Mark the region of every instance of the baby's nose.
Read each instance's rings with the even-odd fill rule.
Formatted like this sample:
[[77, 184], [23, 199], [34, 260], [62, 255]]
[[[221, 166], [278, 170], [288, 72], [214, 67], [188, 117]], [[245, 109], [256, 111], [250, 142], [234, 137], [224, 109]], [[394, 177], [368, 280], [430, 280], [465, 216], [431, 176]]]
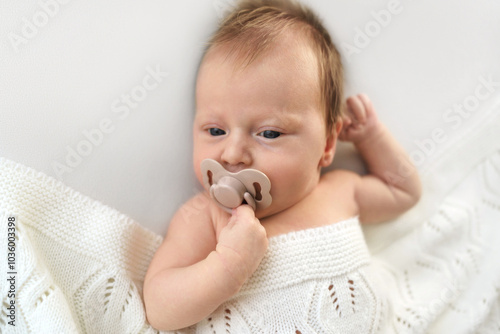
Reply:
[[226, 169], [231, 172], [237, 172], [242, 169], [247, 168], [251, 165], [252, 159], [249, 142], [243, 138], [237, 138], [235, 135], [235, 138], [230, 138], [226, 144], [222, 153], [221, 161]]

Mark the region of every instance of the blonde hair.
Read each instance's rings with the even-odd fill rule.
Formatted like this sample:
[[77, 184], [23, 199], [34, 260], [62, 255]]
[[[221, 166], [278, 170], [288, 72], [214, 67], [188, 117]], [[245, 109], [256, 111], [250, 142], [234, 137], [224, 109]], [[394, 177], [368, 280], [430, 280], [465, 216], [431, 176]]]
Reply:
[[328, 32], [324, 27], [320, 20], [312, 10], [294, 0], [242, 0], [237, 3], [235, 8], [229, 13], [211, 39], [206, 53], [214, 47], [222, 45], [231, 45], [231, 52], [237, 53], [244, 66], [251, 64], [255, 59], [271, 46], [284, 31], [299, 31], [310, 43], [317, 57], [321, 95], [321, 100], [324, 105], [327, 129], [330, 130], [342, 114], [343, 104], [343, 70], [339, 53], [332, 41]]

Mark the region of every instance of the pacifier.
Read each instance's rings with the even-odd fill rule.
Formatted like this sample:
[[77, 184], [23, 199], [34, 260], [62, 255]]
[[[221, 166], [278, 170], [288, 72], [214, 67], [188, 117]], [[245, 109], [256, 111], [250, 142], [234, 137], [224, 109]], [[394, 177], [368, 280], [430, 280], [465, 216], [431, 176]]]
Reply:
[[245, 203], [252, 207], [254, 210], [267, 208], [272, 203], [272, 198], [270, 194], [271, 184], [269, 180], [265, 174], [255, 169], [245, 169], [235, 173], [229, 172], [216, 161], [212, 159], [204, 159], [201, 164], [201, 169], [203, 177], [203, 185], [209, 191], [210, 195], [222, 209], [230, 213], [235, 208]]

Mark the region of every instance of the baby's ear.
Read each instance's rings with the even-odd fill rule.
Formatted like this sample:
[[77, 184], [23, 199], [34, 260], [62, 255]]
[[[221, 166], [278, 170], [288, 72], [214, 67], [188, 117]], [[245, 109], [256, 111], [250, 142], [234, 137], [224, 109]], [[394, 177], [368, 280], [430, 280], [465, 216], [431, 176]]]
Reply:
[[339, 117], [327, 134], [323, 155], [320, 161], [320, 167], [327, 167], [332, 163], [335, 153], [338, 136], [342, 128], [342, 119]]

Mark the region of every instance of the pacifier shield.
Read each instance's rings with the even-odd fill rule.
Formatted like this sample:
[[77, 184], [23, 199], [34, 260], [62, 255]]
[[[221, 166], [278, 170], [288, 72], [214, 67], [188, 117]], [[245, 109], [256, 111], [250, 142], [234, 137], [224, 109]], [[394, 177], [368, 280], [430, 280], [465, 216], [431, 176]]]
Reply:
[[246, 201], [254, 210], [267, 208], [272, 203], [272, 198], [270, 194], [271, 184], [269, 180], [265, 174], [255, 169], [245, 169], [236, 173], [232, 173], [226, 170], [216, 161], [212, 159], [204, 159], [201, 164], [201, 169], [203, 177], [203, 185], [209, 192], [211, 196], [217, 203], [221, 207], [228, 212], [242, 204]]

